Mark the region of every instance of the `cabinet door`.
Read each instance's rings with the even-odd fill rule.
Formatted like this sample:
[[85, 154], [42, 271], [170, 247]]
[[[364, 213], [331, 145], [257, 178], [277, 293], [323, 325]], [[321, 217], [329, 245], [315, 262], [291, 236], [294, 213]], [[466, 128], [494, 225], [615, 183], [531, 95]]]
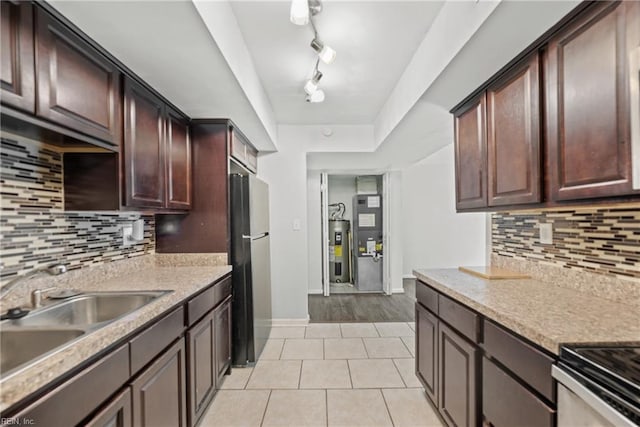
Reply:
[[0, 16], [1, 20], [0, 33], [1, 46], [0, 53], [0, 82], [2, 103], [23, 110], [33, 113], [35, 109], [34, 52], [33, 27], [33, 7], [30, 2], [22, 1], [3, 1], [0, 3], [1, 11]]
[[115, 65], [42, 9], [37, 8], [36, 19], [37, 92], [36, 115], [118, 146], [121, 139], [121, 116], [120, 73]]
[[222, 378], [228, 371], [231, 364], [231, 299], [229, 298], [214, 310], [215, 340], [216, 373], [218, 386], [222, 384]]
[[185, 374], [185, 347], [184, 340], [180, 339], [168, 349], [137, 378], [132, 384], [134, 425], [140, 427], [186, 427], [186, 397]]
[[455, 113], [455, 137], [456, 209], [481, 208], [487, 206], [486, 141], [485, 113], [486, 109], [485, 98], [484, 94]]
[[478, 423], [478, 404], [479, 396], [477, 392], [477, 379], [479, 350], [443, 323], [439, 321], [438, 328], [438, 344], [439, 388], [439, 398], [438, 409], [448, 425], [460, 427], [475, 427]]
[[[631, 191], [631, 149], [629, 123], [629, 108], [627, 59], [629, 50], [638, 46], [637, 34], [640, 23], [632, 12], [636, 7], [635, 2], [602, 2], [568, 26], [549, 42], [546, 78], [547, 110], [550, 180], [551, 197], [555, 200], [568, 200], [620, 195]], [[635, 40], [630, 40], [632, 34], [636, 34]]]
[[130, 388], [128, 386], [125, 390], [109, 402], [106, 407], [88, 421], [85, 425], [85, 427], [132, 427], [132, 417], [131, 394]]
[[132, 207], [164, 207], [164, 188], [165, 176], [164, 153], [164, 104], [160, 99], [134, 81], [125, 79], [125, 93], [124, 154], [123, 158], [125, 174], [125, 205]]
[[428, 396], [437, 407], [438, 404], [438, 363], [437, 359], [438, 353], [438, 336], [437, 331], [438, 319], [420, 304], [416, 303], [415, 307], [416, 331], [416, 375], [422, 383]]
[[516, 204], [541, 202], [540, 157], [539, 62], [537, 51], [502, 78], [487, 91], [488, 201], [489, 206], [498, 206]]
[[167, 126], [166, 143], [166, 174], [167, 178], [166, 187], [166, 206], [169, 208], [180, 209], [189, 209], [191, 206], [191, 193], [192, 175], [191, 152], [191, 144], [188, 120], [171, 108], [167, 108], [167, 113], [166, 122]]
[[189, 387], [189, 406], [190, 420], [189, 425], [194, 426], [197, 422], [206, 408], [214, 393], [216, 384], [215, 361], [215, 351], [214, 346], [215, 342], [214, 329], [213, 313], [210, 313], [192, 327], [187, 333], [187, 350], [189, 365], [189, 375], [188, 379]]

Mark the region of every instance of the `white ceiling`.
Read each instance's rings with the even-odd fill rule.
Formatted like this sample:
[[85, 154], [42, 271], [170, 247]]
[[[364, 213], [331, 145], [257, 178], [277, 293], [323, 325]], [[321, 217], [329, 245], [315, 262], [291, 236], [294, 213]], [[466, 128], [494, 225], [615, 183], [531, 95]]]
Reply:
[[321, 39], [338, 52], [335, 62], [329, 65], [320, 63], [320, 69], [324, 74], [320, 85], [327, 95], [324, 103], [306, 104], [303, 86], [312, 73], [316, 55], [309, 45], [314, 33], [310, 26], [296, 26], [289, 22], [290, 1], [232, 1], [232, 8], [262, 84], [269, 98], [279, 124], [372, 124], [443, 4], [439, 1], [323, 1], [323, 10], [316, 18], [316, 25]]

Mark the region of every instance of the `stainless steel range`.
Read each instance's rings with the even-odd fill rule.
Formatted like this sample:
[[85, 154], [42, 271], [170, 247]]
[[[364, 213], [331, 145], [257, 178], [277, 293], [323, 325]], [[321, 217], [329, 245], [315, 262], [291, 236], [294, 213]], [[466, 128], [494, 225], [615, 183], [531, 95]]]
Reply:
[[591, 426], [640, 426], [640, 345], [616, 345], [614, 346], [562, 346], [558, 365], [553, 367], [553, 375], [558, 382], [558, 427]]

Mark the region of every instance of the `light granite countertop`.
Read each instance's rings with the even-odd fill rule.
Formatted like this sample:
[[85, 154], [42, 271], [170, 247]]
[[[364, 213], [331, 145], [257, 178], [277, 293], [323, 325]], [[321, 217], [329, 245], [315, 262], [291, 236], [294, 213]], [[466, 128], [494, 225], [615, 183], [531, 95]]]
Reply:
[[0, 411], [3, 411], [57, 378], [69, 372], [81, 364], [151, 320], [167, 311], [231, 271], [231, 267], [227, 265], [217, 266], [170, 266], [166, 263], [160, 263], [156, 258], [155, 263], [148, 261], [131, 263], [119, 273], [113, 270], [118, 270], [117, 263], [112, 263], [110, 274], [95, 275], [88, 280], [83, 280], [84, 274], [78, 275], [77, 280], [67, 281], [63, 287], [74, 288], [83, 291], [125, 291], [148, 290], [168, 290], [172, 291], [143, 307], [94, 332], [89, 333], [62, 350], [42, 359], [27, 369], [20, 370], [0, 379]]
[[420, 280], [427, 283], [440, 292], [456, 300], [557, 355], [562, 344], [577, 343], [640, 343], [640, 306], [604, 299], [591, 294], [533, 279], [487, 280], [479, 278], [455, 269], [414, 269], [414, 275]]

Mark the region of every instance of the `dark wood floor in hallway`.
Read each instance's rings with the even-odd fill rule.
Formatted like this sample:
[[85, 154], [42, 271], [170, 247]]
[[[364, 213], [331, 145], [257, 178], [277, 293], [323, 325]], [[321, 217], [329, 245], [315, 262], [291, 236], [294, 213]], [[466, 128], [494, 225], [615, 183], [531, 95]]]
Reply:
[[319, 295], [308, 295], [310, 322], [409, 322], [414, 321], [415, 285], [415, 279], [404, 279], [403, 284], [405, 290], [404, 294], [394, 294], [390, 296], [378, 294], [337, 294], [326, 297]]

